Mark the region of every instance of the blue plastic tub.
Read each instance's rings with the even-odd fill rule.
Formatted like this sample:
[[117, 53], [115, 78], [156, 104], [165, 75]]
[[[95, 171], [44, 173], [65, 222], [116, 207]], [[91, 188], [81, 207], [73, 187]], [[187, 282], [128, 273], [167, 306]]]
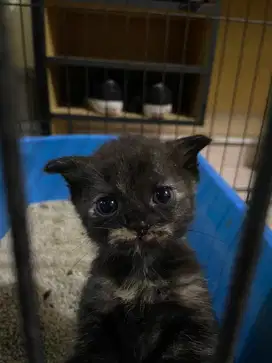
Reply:
[[[200, 156], [200, 182], [197, 195], [197, 211], [195, 220], [188, 235], [189, 242], [196, 252], [206, 274], [216, 313], [220, 321], [224, 307], [224, 302], [228, 288], [230, 273], [237, 247], [240, 231], [246, 208], [244, 203], [204, 159]], [[74, 135], [72, 136], [38, 137], [24, 138], [21, 143], [22, 160], [25, 174], [25, 186], [28, 203], [35, 203], [50, 200], [62, 200], [68, 198], [68, 191], [65, 184], [60, 176], [46, 175], [43, 171], [43, 167], [48, 160], [62, 156], [75, 154], [86, 155], [91, 153], [106, 141], [113, 137], [105, 136]], [[239, 339], [236, 354], [236, 361], [240, 363], [266, 363], [271, 362], [272, 352], [272, 346], [270, 337], [272, 325], [272, 232], [266, 227], [264, 234], [264, 250], [257, 271]], [[5, 207], [5, 191], [0, 164], [0, 239], [8, 231], [8, 218]]]

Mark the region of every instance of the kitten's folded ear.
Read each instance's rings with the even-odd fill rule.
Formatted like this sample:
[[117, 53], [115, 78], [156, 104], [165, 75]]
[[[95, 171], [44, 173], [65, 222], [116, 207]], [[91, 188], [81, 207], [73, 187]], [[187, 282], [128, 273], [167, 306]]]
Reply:
[[212, 140], [208, 137], [204, 135], [194, 135], [167, 142], [167, 146], [170, 152], [170, 156], [177, 166], [179, 166], [189, 171], [198, 179], [198, 167], [197, 156], [200, 151], [204, 148], [211, 143]]
[[74, 181], [82, 179], [86, 173], [87, 157], [75, 156], [68, 157], [63, 157], [49, 161], [44, 167], [44, 171], [51, 174], [61, 174], [68, 183], [72, 183]]

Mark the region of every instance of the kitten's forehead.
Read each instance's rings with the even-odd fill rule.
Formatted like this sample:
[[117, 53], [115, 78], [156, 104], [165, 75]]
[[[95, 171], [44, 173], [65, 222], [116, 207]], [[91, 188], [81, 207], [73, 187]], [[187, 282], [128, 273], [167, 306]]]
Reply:
[[166, 162], [163, 144], [156, 141], [143, 139], [131, 138], [122, 138], [107, 144], [102, 147], [95, 156], [97, 163], [97, 167], [106, 180], [122, 189], [131, 188], [135, 184], [140, 185], [149, 184], [153, 182], [159, 182], [164, 177]]

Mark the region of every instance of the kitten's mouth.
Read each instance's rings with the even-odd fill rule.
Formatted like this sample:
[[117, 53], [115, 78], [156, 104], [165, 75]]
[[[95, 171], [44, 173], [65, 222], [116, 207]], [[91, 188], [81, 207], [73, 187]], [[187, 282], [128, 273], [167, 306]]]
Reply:
[[167, 227], [162, 227], [158, 228], [158, 227], [151, 228], [147, 231], [141, 231], [137, 233], [136, 231], [125, 228], [121, 228], [111, 231], [109, 235], [109, 243], [113, 245], [115, 244], [126, 243], [133, 244], [137, 241], [141, 243], [161, 243], [165, 240], [169, 239], [169, 237], [173, 234], [169, 226], [165, 226]]
[[156, 243], [156, 242], [160, 243], [167, 239], [168, 238], [170, 234], [169, 231], [163, 229], [159, 229], [155, 231], [150, 231], [143, 235], [139, 236], [138, 237], [139, 240], [148, 243]]

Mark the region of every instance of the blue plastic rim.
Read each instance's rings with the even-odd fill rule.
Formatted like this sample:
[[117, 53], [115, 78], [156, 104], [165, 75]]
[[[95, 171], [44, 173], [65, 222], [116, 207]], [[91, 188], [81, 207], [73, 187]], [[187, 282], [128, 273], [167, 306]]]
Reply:
[[[224, 308], [224, 302], [229, 284], [231, 267], [236, 253], [242, 223], [246, 209], [245, 204], [215, 171], [204, 158], [199, 157], [200, 177], [200, 182], [198, 186], [196, 216], [188, 234], [188, 240], [195, 251], [202, 266], [207, 279], [216, 314], [220, 321]], [[68, 136], [34, 137], [28, 137], [21, 140], [21, 151], [27, 201], [29, 204], [52, 200], [64, 200], [68, 198], [68, 191], [62, 178], [58, 175], [48, 175], [43, 172], [43, 168], [47, 161], [54, 158], [71, 155], [88, 155], [92, 153], [104, 143], [114, 138], [113, 136], [97, 135], [70, 135]], [[272, 346], [269, 342], [270, 331], [272, 324], [272, 266], [272, 232], [266, 227], [264, 234], [264, 250], [260, 259], [247, 308], [236, 351], [236, 362], [243, 363], [270, 362], [272, 355]], [[2, 238], [8, 230], [8, 217], [5, 205], [5, 189], [2, 175], [1, 160], [0, 163], [0, 238]]]

